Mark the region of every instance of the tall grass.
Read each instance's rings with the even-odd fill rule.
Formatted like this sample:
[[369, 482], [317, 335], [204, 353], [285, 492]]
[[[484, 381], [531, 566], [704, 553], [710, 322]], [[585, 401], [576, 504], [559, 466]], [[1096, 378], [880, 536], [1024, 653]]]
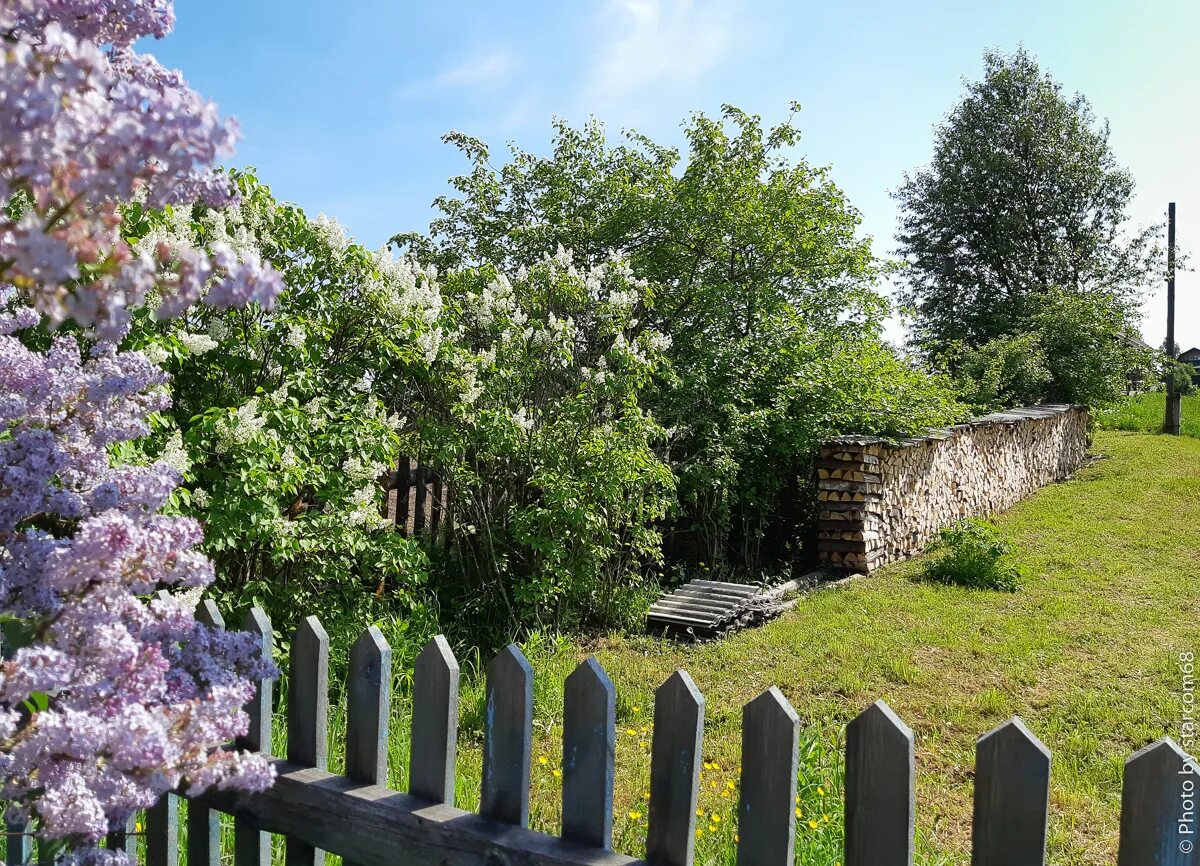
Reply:
[[[1165, 411], [1165, 394], [1161, 391], [1130, 396], [1112, 408], [1097, 411], [1096, 418], [1098, 425], [1104, 429], [1140, 432], [1161, 432], [1163, 424]], [[1200, 395], [1190, 395], [1182, 398], [1182, 413], [1181, 434], [1200, 439]]]

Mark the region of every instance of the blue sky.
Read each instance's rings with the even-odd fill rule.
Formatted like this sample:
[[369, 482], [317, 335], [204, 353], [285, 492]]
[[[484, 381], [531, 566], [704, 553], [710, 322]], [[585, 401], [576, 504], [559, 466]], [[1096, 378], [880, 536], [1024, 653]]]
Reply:
[[[177, 32], [144, 48], [184, 72], [193, 86], [238, 119], [245, 134], [233, 163], [254, 165], [279, 197], [336, 217], [362, 242], [376, 247], [397, 231], [425, 228], [432, 214], [430, 203], [466, 165], [439, 137], [453, 128], [482, 137], [498, 151], [509, 141], [544, 152], [553, 115], [578, 124], [594, 113], [615, 133], [630, 125], [664, 143], [681, 143], [680, 123], [692, 110], [717, 111], [725, 101], [777, 122], [792, 99], [800, 102], [801, 153], [814, 163], [830, 165], [882, 254], [892, 251], [896, 209], [889, 196], [904, 172], [929, 161], [932, 127], [961, 96], [963, 77], [979, 77], [983, 49], [1026, 46], [1069, 91], [1082, 91], [1111, 123], [1113, 150], [1139, 183], [1132, 214], [1139, 224], [1162, 219], [1168, 199], [1178, 201], [1180, 243], [1199, 251], [1200, 221], [1200, 3], [1195, 0], [950, 0], [946, 2], [733, 0], [560, 0], [556, 2], [381, 2], [377, 0], [177, 0]], [[1184, 348], [1200, 343], [1200, 277], [1180, 275], [1177, 338]], [[1159, 344], [1164, 334], [1164, 290], [1154, 286], [1143, 327], [1149, 342]]]

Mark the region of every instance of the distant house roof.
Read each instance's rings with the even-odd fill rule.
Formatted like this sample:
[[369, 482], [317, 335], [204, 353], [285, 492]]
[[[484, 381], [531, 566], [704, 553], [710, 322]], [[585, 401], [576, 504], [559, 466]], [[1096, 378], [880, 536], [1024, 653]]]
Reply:
[[1200, 362], [1200, 348], [1194, 347], [1181, 353], [1178, 357], [1178, 361], [1191, 362]]

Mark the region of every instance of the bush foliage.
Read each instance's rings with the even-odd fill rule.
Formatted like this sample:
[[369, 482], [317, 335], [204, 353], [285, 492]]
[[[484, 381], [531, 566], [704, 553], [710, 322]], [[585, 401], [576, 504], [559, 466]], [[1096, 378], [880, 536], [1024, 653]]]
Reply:
[[[765, 131], [757, 118], [728, 107], [721, 118], [692, 117], [687, 158], [635, 134], [612, 147], [596, 122], [578, 130], [559, 123], [552, 155], [541, 158], [518, 149], [497, 169], [483, 143], [460, 135], [447, 136], [471, 159], [471, 172], [452, 181], [461, 197], [440, 199], [430, 235], [397, 236], [401, 254], [363, 249], [331, 221], [278, 201], [249, 171], [234, 174], [242, 199], [233, 210], [131, 208], [140, 249], [181, 240], [200, 247], [222, 245], [259, 256], [282, 274], [287, 287], [273, 309], [195, 310], [170, 322], [139, 314], [127, 342], [158, 360], [172, 375], [175, 404], [140, 448], [144, 459], [172, 457], [186, 477], [173, 507], [202, 520], [226, 605], [265, 604], [285, 633], [301, 609], [329, 610], [336, 654], [367, 620], [380, 624], [402, 657], [438, 627], [458, 629], [464, 642], [500, 643], [528, 628], [606, 627], [635, 621], [664, 574], [697, 565], [747, 569], [800, 562], [813, 501], [811, 455], [821, 439], [846, 431], [898, 436], [958, 419], [964, 412], [950, 380], [931, 375], [880, 338], [888, 303], [873, 287], [883, 269], [857, 231], [858, 215], [823, 170], [783, 155], [799, 138], [790, 122]], [[405, 538], [385, 520], [387, 490], [400, 457], [412, 457], [444, 481], [453, 522], [450, 544]]]
[[929, 580], [976, 589], [989, 589], [1010, 592], [1016, 591], [1020, 584], [1020, 571], [1007, 560], [1012, 551], [1011, 547], [995, 526], [983, 520], [965, 520], [941, 530], [936, 540], [928, 549], [933, 555], [924, 571], [924, 577]]

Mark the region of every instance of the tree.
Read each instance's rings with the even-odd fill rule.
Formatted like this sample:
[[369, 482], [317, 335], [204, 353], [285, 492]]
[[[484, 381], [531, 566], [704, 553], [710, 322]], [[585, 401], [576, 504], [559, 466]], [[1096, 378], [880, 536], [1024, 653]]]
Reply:
[[981, 412], [1043, 402], [1081, 403], [1096, 406], [1109, 405], [1124, 396], [1130, 378], [1149, 371], [1154, 353], [1142, 343], [1128, 325], [1121, 302], [1102, 293], [1073, 293], [1056, 288], [1037, 298], [1032, 315], [1021, 332], [996, 337], [973, 349], [959, 344], [939, 358], [940, 365], [954, 369], [964, 399]]
[[508, 162], [497, 169], [484, 142], [457, 133], [445, 137], [471, 160], [470, 173], [451, 181], [460, 195], [439, 198], [430, 238], [410, 233], [393, 239], [444, 268], [490, 263], [510, 269], [531, 266], [563, 249], [573, 251], [576, 266], [586, 271], [619, 252], [648, 287], [634, 313], [634, 329], [658, 331], [670, 338], [667, 360], [643, 401], [649, 412], [671, 432], [666, 453], [678, 482], [679, 507], [666, 532], [667, 549], [678, 558], [755, 565], [766, 546], [782, 552], [796, 539], [803, 520], [809, 457], [817, 441], [836, 432], [899, 433], [952, 420], [956, 409], [947, 389], [884, 347], [879, 334], [888, 303], [873, 289], [882, 268], [858, 230], [859, 216], [824, 169], [785, 153], [799, 141], [799, 130], [789, 121], [765, 130], [760, 119], [727, 105], [718, 119], [696, 113], [686, 125], [688, 156], [631, 131], [614, 147], [596, 120], [578, 130], [556, 122], [552, 154], [542, 157], [514, 147]]
[[966, 95], [936, 130], [932, 164], [905, 178], [895, 197], [901, 209], [899, 249], [907, 264], [900, 298], [915, 312], [914, 343], [933, 357], [957, 342], [976, 348], [994, 338], [1023, 331], [1047, 293], [1056, 288], [1073, 295], [1099, 293], [1119, 306], [1127, 323], [1135, 322], [1137, 294], [1158, 266], [1157, 227], [1129, 230], [1127, 213], [1134, 186], [1131, 174], [1118, 166], [1110, 147], [1108, 124], [1097, 122], [1085, 96], [1065, 97], [1061, 88], [1023, 48], [1010, 56], [992, 51], [984, 55], [984, 79], [968, 84]]

